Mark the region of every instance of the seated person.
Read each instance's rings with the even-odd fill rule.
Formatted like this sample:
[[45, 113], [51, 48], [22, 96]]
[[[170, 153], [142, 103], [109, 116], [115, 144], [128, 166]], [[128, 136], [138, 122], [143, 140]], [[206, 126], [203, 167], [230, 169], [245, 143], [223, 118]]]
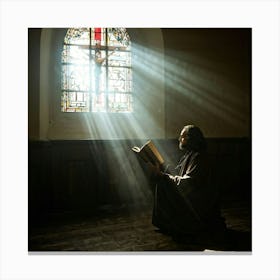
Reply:
[[206, 141], [200, 129], [193, 125], [187, 125], [182, 130], [179, 137], [179, 149], [185, 150], [185, 155], [182, 157], [177, 166], [178, 174], [174, 176], [161, 170], [159, 166], [150, 165], [149, 169], [154, 187], [154, 205], [152, 223], [163, 232], [171, 235], [175, 238], [192, 238], [199, 242], [214, 242], [215, 238], [220, 240], [223, 239], [226, 229], [224, 221], [220, 214], [219, 199], [219, 194], [215, 185], [210, 183], [210, 169], [207, 158], [206, 149]]

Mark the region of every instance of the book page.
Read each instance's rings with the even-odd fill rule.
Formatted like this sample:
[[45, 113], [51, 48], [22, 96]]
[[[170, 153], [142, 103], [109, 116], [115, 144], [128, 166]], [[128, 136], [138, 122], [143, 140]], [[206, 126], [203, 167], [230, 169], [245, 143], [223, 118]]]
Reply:
[[163, 158], [152, 141], [149, 141], [147, 144], [150, 149], [156, 157], [158, 162], [161, 164], [163, 164], [164, 163], [164, 159]]
[[132, 148], [133, 151], [139, 153], [141, 149], [139, 147], [135, 146]]

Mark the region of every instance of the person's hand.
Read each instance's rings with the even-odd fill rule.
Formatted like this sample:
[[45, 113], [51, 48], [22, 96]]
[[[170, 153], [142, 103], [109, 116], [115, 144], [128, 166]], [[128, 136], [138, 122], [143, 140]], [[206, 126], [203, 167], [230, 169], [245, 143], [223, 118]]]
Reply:
[[169, 178], [175, 182], [177, 186], [178, 185], [179, 185], [181, 181], [181, 180], [191, 178], [191, 177], [185, 174], [184, 176], [175, 175], [175, 176], [170, 175]]
[[177, 186], [179, 184], [182, 178], [181, 176], [175, 175], [174, 177], [174, 181], [176, 184]]

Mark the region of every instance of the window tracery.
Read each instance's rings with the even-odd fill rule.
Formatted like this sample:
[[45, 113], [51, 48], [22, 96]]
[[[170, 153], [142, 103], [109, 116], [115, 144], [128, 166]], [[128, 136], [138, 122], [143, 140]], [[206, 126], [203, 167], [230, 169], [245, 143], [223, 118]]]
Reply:
[[61, 56], [62, 67], [61, 86], [62, 93], [61, 104], [61, 112], [132, 112], [132, 78], [131, 55], [131, 43], [129, 35], [125, 28], [69, 28], [64, 39], [64, 44]]

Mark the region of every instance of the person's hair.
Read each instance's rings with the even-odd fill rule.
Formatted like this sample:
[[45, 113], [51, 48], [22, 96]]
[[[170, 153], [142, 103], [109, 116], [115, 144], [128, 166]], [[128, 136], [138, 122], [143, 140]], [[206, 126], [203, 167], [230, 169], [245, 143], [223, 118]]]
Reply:
[[187, 125], [182, 128], [186, 131], [185, 132], [187, 138], [187, 142], [186, 149], [190, 150], [199, 151], [205, 151], [207, 147], [206, 142], [206, 141], [202, 132], [197, 126], [193, 125]]

